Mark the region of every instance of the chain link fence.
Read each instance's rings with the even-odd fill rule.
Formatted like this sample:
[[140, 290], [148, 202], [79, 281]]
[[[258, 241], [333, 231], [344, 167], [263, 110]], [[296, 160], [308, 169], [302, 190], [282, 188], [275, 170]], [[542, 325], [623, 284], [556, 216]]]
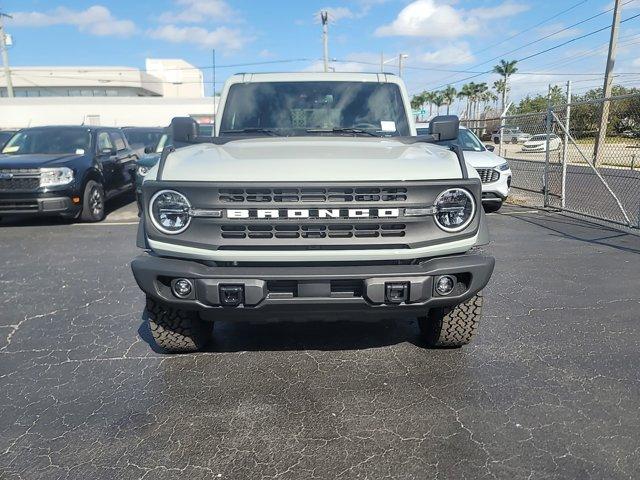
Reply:
[[[511, 200], [515, 203], [535, 207], [551, 207], [634, 228], [640, 229], [640, 93], [606, 99], [601, 98], [548, 107], [547, 111], [478, 120], [464, 120], [463, 124], [474, 131], [484, 142], [496, 144], [495, 152], [508, 160], [513, 174]], [[603, 107], [609, 111], [606, 132], [599, 136], [599, 125]]]

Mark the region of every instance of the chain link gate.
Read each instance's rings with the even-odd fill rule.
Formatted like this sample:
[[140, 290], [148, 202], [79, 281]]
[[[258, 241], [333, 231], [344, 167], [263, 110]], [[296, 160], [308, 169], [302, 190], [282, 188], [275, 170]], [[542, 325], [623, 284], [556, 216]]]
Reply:
[[[513, 174], [510, 201], [527, 206], [553, 208], [633, 228], [640, 229], [640, 93], [605, 99], [601, 98], [560, 105], [549, 105], [546, 111], [478, 120], [464, 120], [463, 124], [474, 131], [483, 141], [496, 143], [496, 153], [508, 160]], [[604, 102], [609, 102], [609, 121], [604, 141], [596, 147], [601, 108]]]

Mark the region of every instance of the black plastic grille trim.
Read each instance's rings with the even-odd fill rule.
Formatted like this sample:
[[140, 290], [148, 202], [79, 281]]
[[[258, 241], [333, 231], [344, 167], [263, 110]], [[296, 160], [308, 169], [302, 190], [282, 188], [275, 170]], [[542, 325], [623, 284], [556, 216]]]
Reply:
[[399, 223], [377, 224], [335, 224], [319, 225], [315, 224], [293, 225], [225, 225], [221, 226], [221, 237], [225, 239], [299, 239], [345, 238], [375, 238], [404, 237], [406, 233], [406, 224]]
[[40, 173], [38, 169], [0, 169], [0, 174], [10, 174], [14, 177], [7, 179], [0, 179], [0, 191], [36, 190], [40, 185]]
[[308, 202], [319, 203], [334, 202], [338, 203], [345, 202], [387, 202], [391, 201], [402, 202], [407, 200], [407, 189], [403, 187], [332, 187], [328, 188], [237, 188], [219, 189], [218, 200], [223, 203], [299, 203]]

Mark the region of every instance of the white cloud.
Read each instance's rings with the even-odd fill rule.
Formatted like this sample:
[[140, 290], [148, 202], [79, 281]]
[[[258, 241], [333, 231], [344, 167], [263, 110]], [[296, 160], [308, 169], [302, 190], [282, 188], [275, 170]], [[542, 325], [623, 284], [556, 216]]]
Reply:
[[233, 10], [224, 0], [175, 0], [176, 5], [182, 9], [178, 11], [167, 11], [160, 14], [159, 20], [164, 23], [202, 23], [206, 21], [223, 21], [227, 22], [235, 20], [236, 14]]
[[243, 31], [222, 26], [212, 30], [194, 26], [188, 27], [180, 27], [173, 25], [166, 25], [155, 29], [149, 30], [148, 34], [153, 38], [164, 40], [174, 43], [190, 43], [205, 48], [222, 48], [228, 51], [236, 51], [242, 49], [249, 42], [254, 40]]
[[486, 21], [516, 15], [530, 8], [523, 4], [508, 1], [491, 8], [479, 8], [470, 10], [458, 9], [449, 4], [438, 3], [434, 0], [415, 0], [400, 11], [397, 17], [392, 23], [379, 27], [375, 32], [377, 36], [410, 36], [430, 38], [455, 38], [476, 33], [480, 30]]
[[473, 33], [478, 30], [478, 22], [472, 19], [465, 21], [461, 11], [457, 10], [450, 5], [438, 4], [433, 0], [416, 0], [402, 9], [395, 20], [390, 24], [379, 27], [374, 33], [378, 36], [413, 36], [437, 38], [453, 38]]
[[417, 58], [419, 63], [430, 65], [459, 65], [468, 63], [474, 60], [474, 57], [469, 46], [465, 41], [457, 44], [452, 43], [440, 49], [420, 54]]
[[134, 34], [136, 30], [135, 24], [130, 20], [121, 20], [113, 16], [109, 9], [101, 5], [94, 5], [85, 10], [77, 11], [64, 7], [59, 7], [49, 12], [14, 12], [10, 14], [13, 16], [12, 24], [17, 26], [34, 27], [43, 27], [57, 25], [66, 25], [75, 26], [82, 32], [100, 36], [121, 36], [125, 37]]

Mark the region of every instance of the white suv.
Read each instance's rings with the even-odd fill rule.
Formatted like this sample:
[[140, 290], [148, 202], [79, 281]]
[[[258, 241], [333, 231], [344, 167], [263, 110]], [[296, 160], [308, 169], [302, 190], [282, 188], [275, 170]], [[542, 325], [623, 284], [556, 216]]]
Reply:
[[[508, 197], [511, 183], [512, 173], [506, 160], [493, 152], [493, 145], [485, 146], [474, 133], [465, 127], [460, 127], [458, 139], [452, 142], [439, 142], [443, 144], [457, 143], [462, 147], [466, 163], [477, 171], [482, 182], [482, 202], [486, 212], [492, 212], [500, 209], [504, 200]], [[417, 123], [416, 128], [418, 136], [428, 134], [428, 123]]]
[[[515, 127], [504, 127], [503, 129], [502, 138], [505, 143], [511, 143], [515, 144], [519, 143], [523, 143], [527, 141], [531, 138], [530, 134], [522, 132], [519, 128]], [[500, 144], [500, 129], [499, 129], [492, 132], [491, 139], [495, 144]]]

